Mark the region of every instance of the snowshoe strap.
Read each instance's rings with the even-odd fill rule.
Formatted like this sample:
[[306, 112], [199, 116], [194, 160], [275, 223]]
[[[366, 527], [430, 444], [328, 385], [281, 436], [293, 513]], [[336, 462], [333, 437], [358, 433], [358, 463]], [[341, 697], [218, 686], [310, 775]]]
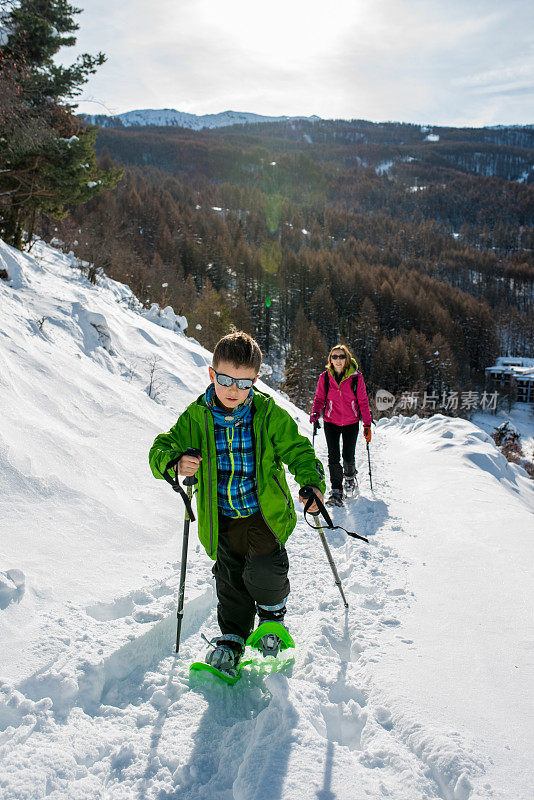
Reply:
[[[165, 479], [177, 493], [179, 493], [183, 500], [186, 508], [186, 513], [189, 520], [193, 522], [195, 521], [195, 516], [192, 507], [191, 499], [181, 485], [177, 476], [173, 476], [167, 467], [163, 475]], [[187, 477], [184, 483], [185, 486], [188, 479]]]
[[[320, 513], [323, 517], [325, 519], [327, 528], [333, 530], [338, 529], [342, 530], [348, 535], [352, 537], [363, 541], [369, 543], [368, 539], [354, 532], [350, 532], [341, 526], [334, 525], [330, 516], [327, 510], [322, 502], [313, 490], [313, 487], [304, 486], [300, 491], [302, 497], [307, 498], [304, 510], [304, 517], [308, 525], [317, 531], [323, 528], [323, 525], [316, 526], [312, 525], [308, 520], [306, 516], [308, 512], [312, 514], [312, 516], [316, 516]], [[315, 500], [320, 512], [309, 512], [309, 509]]]

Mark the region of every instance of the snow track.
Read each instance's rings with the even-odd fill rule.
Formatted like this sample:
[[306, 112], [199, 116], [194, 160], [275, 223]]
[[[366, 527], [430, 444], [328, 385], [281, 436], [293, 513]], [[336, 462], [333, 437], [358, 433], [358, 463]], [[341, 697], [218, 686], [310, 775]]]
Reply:
[[[403, 563], [389, 545], [382, 544], [377, 534], [385, 529], [398, 534], [402, 530], [399, 521], [389, 517], [385, 501], [362, 496], [335, 512], [339, 521], [372, 538], [370, 545], [356, 545], [338, 530], [327, 535], [351, 608], [344, 610], [318, 537], [301, 519], [290, 543], [292, 588], [289, 622], [298, 648], [279, 673], [263, 675], [256, 670], [246, 671], [237, 686], [229, 687], [211, 678], [190, 681], [187, 666], [202, 650], [199, 631], [216, 631], [213, 588], [196, 593], [186, 604], [180, 658], [174, 656], [176, 578], [145, 587], [107, 603], [97, 603], [77, 611], [81, 637], [68, 645], [61, 659], [4, 692], [0, 712], [3, 731], [0, 784], [5, 800], [20, 800], [48, 796], [54, 798], [129, 798], [197, 800], [290, 800], [302, 796], [304, 780], [309, 796], [324, 800], [349, 800], [380, 795], [409, 800], [467, 800], [471, 795], [470, 779], [484, 769], [458, 735], [436, 739], [435, 731], [390, 709], [372, 678], [372, 667], [382, 655], [382, 631], [396, 631], [403, 610], [411, 599], [404, 585]], [[32, 761], [31, 774], [23, 766]]]

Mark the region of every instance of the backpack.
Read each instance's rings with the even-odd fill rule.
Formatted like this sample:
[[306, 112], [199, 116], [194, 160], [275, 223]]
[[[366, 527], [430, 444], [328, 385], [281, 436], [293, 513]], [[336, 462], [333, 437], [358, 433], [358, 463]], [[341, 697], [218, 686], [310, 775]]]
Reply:
[[[361, 419], [361, 411], [359, 407], [357, 393], [358, 381], [360, 372], [358, 371], [352, 376], [351, 380], [352, 390], [356, 399], [356, 403]], [[325, 378], [324, 382], [325, 392], [325, 402], [322, 411], [323, 418], [327, 403], [327, 399], [329, 388], [329, 374], [328, 370], [325, 370]]]

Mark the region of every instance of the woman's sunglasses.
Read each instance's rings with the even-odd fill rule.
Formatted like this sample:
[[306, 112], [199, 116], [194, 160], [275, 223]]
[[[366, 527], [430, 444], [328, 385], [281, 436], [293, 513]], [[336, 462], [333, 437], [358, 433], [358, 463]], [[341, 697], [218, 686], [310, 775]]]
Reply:
[[217, 382], [222, 386], [227, 387], [231, 387], [235, 382], [237, 389], [241, 390], [250, 389], [254, 383], [254, 379], [246, 378], [234, 378], [225, 374], [218, 373], [214, 370]]
[[345, 360], [346, 356], [344, 355], [332, 355], [331, 358], [331, 360]]

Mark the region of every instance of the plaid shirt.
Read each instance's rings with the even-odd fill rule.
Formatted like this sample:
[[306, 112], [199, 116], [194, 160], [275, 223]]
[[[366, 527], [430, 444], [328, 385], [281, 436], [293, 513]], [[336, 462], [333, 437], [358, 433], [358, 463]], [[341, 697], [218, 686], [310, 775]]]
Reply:
[[241, 425], [227, 427], [219, 425], [214, 416], [215, 442], [217, 457], [218, 489], [218, 504], [220, 512], [226, 516], [234, 518], [249, 516], [259, 509], [256, 486], [254, 442], [252, 434], [252, 416], [250, 408]]

